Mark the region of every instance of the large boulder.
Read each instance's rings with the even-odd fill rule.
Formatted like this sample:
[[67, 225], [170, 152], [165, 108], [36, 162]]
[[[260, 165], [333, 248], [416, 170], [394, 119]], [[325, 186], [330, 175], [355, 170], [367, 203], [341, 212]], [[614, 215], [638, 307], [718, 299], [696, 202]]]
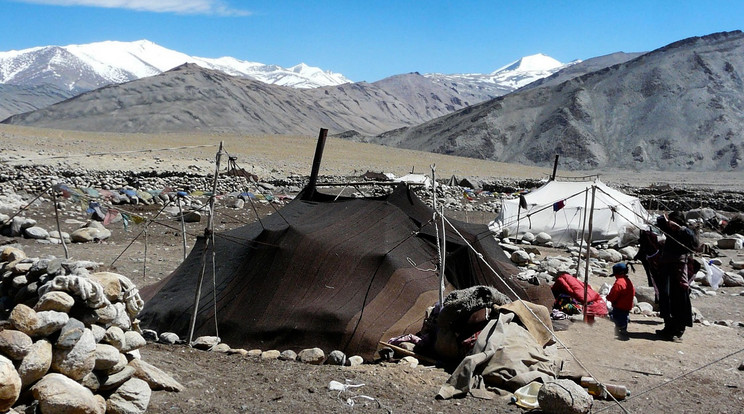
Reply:
[[623, 256], [619, 251], [612, 249], [603, 249], [598, 251], [598, 258], [605, 261], [613, 263], [619, 262], [623, 260]]
[[20, 395], [22, 387], [22, 382], [20, 377], [16, 371], [12, 361], [1, 355], [0, 356], [0, 413], [10, 409], [15, 403]]
[[525, 232], [522, 237], [522, 242], [531, 243], [535, 242], [536, 237], [535, 236], [533, 233], [529, 232]]
[[183, 390], [183, 386], [170, 376], [158, 368], [140, 359], [134, 359], [128, 364], [135, 369], [134, 376], [147, 382], [151, 390], [162, 390], [179, 392]]
[[551, 242], [552, 238], [548, 233], [544, 232], [541, 232], [536, 235], [535, 236], [535, 243], [539, 244], [540, 245], [545, 245]]
[[62, 291], [49, 291], [42, 295], [34, 307], [37, 312], [51, 310], [61, 312], [68, 313], [74, 304], [74, 298], [67, 293]]
[[0, 331], [0, 353], [8, 357], [13, 360], [21, 360], [29, 353], [33, 344], [33, 341], [30, 336], [18, 330], [8, 329]]
[[634, 259], [639, 250], [637, 247], [631, 246], [628, 246], [621, 248], [617, 251], [622, 255], [623, 260], [630, 260]]
[[39, 407], [42, 413], [104, 414], [106, 411], [106, 403], [103, 397], [95, 395], [87, 388], [75, 381], [59, 373], [50, 373], [44, 377], [31, 388], [33, 396], [39, 403]]
[[25, 389], [47, 374], [51, 366], [52, 356], [52, 344], [45, 339], [41, 339], [33, 344], [28, 354], [23, 359], [18, 367], [17, 371], [22, 381], [23, 389]]
[[302, 362], [310, 364], [319, 365], [323, 363], [325, 359], [325, 355], [323, 351], [319, 348], [312, 348], [310, 349], [305, 349], [299, 352], [298, 356], [298, 360]]
[[7, 262], [12, 262], [24, 259], [28, 256], [21, 250], [10, 246], [5, 246], [0, 253], [0, 261]]
[[24, 234], [27, 238], [39, 240], [45, 240], [50, 237], [49, 232], [43, 228], [38, 226], [34, 226], [24, 229]]
[[107, 229], [100, 223], [96, 221], [89, 221], [86, 226], [73, 231], [70, 235], [70, 237], [73, 242], [85, 243], [86, 242], [100, 241], [108, 239], [111, 235], [111, 231]]
[[554, 414], [585, 414], [589, 412], [593, 403], [593, 397], [582, 387], [574, 381], [566, 379], [559, 379], [554, 381], [550, 381], [543, 385], [540, 389], [537, 397], [540, 408], [542, 412]]
[[723, 286], [730, 287], [744, 286], [744, 278], [742, 275], [732, 272], [725, 272], [723, 276]]
[[79, 341], [86, 329], [85, 325], [80, 321], [74, 318], [70, 318], [67, 324], [61, 329], [58, 337], [55, 346], [59, 348], [68, 349], [72, 348]]
[[14, 328], [30, 336], [32, 332], [34, 332], [39, 323], [39, 319], [36, 311], [25, 305], [19, 304], [14, 307], [9, 316], [9, 321]]
[[120, 275], [110, 272], [97, 272], [90, 275], [90, 279], [97, 281], [103, 288], [103, 292], [105, 296], [109, 301], [114, 302], [119, 301], [121, 297], [122, 288], [120, 280]]
[[31, 335], [33, 337], [45, 337], [58, 331], [67, 324], [70, 318], [67, 313], [49, 310], [51, 311], [45, 311], [37, 312], [38, 320], [38, 324]]
[[95, 357], [95, 370], [101, 371], [105, 371], [109, 370], [118, 364], [120, 360], [120, 354], [118, 349], [111, 345], [107, 344], [102, 344], [98, 343], [100, 344], [96, 344]]
[[87, 328], [75, 345], [69, 349], [56, 348], [53, 352], [52, 368], [56, 371], [61, 373], [77, 381], [81, 380], [94, 369], [96, 360], [96, 346], [95, 339], [91, 331]]
[[146, 382], [138, 378], [131, 378], [117, 389], [110, 397], [107, 402], [106, 414], [141, 414], [146, 412], [151, 396], [151, 390]]
[[514, 252], [513, 252], [510, 258], [512, 262], [518, 265], [525, 265], [529, 263], [531, 258], [530, 257], [529, 253], [523, 250], [519, 250]]

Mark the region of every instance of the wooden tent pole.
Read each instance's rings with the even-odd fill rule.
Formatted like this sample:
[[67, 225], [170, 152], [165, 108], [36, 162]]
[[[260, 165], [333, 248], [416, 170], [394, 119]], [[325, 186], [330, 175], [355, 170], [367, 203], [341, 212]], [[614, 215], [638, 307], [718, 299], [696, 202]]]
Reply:
[[184, 196], [178, 192], [177, 195], [179, 211], [180, 220], [182, 235], [183, 259], [185, 260], [187, 256], [187, 250], [186, 233], [184, 215], [182, 205], [184, 201]]
[[65, 252], [65, 258], [69, 260], [69, 252], [63, 235], [61, 229], [57, 202], [56, 191], [53, 187], [51, 190], [54, 205], [57, 230], [59, 234], [62, 246]]
[[557, 153], [555, 156], [553, 168], [551, 178], [550, 176], [550, 181], [554, 181], [556, 177], [557, 168], [559, 156]]
[[588, 202], [588, 187], [585, 191], [585, 202], [583, 212], [583, 216], [581, 217], [582, 223], [582, 227], [580, 236], [579, 253], [576, 266], [577, 272], [577, 278], [578, 276], [578, 271], [581, 267], [581, 252], [583, 248], [584, 238], [586, 226], [587, 216], [586, 214]]
[[514, 236], [515, 242], [517, 238], [519, 233], [520, 220], [521, 204], [521, 198], [520, 201], [518, 205], [517, 220], [517, 224], [516, 231], [514, 235]]
[[589, 214], [589, 222], [588, 237], [586, 255], [587, 255], [586, 260], [585, 272], [584, 285], [583, 308], [583, 315], [584, 321], [587, 321], [587, 308], [588, 282], [590, 267], [590, 251], [592, 239], [593, 225], [593, 214], [595, 203], [595, 199], [596, 187], [594, 184], [592, 187], [592, 197], [591, 208]]
[[439, 294], [440, 298], [440, 302], [443, 306], [443, 301], [445, 286], [446, 277], [445, 273], [446, 267], [446, 240], [445, 227], [444, 204], [441, 207], [441, 216], [440, 214], [442, 225], [442, 247], [440, 255], [441, 255], [441, 268]]
[[216, 280], [216, 260], [215, 237], [213, 228], [214, 224], [215, 208], [215, 204], [220, 165], [221, 158], [223, 147], [223, 143], [221, 140], [219, 149], [216, 158], [216, 166], [214, 179], [212, 189], [212, 193], [209, 202], [209, 214], [208, 227], [206, 233], [211, 240], [212, 262], [213, 301], [213, 308], [215, 328], [215, 336], [219, 337], [219, 333], [217, 313]]
[[[212, 236], [213, 228], [214, 204], [220, 164], [220, 160], [223, 148], [223, 142], [221, 141], [216, 157], [216, 166], [212, 189], [212, 193], [209, 202], [209, 217], [207, 227], [205, 230], [205, 237], [204, 248], [202, 254], [202, 268], [198, 280], [194, 302], [194, 310], [192, 315], [189, 333], [189, 338], [188, 345], [192, 345], [197, 315], [199, 307], [199, 303], [206, 265], [206, 253], [211, 240], [215, 240]], [[215, 322], [216, 324], [217, 316], [215, 311]], [[214, 251], [214, 246], [211, 247]]]
[[437, 250], [438, 254], [439, 276], [440, 281], [439, 286], [439, 302], [440, 306], [443, 306], [444, 294], [443, 296], [444, 277], [443, 256], [442, 254], [438, 227], [436, 219], [437, 211], [436, 179], [436, 173], [435, 175], [436, 168], [435, 164], [430, 165], [432, 177], [432, 208], [434, 212], [434, 225], [437, 237]]
[[148, 224], [145, 224], [144, 233], [144, 239], [145, 237], [144, 246], [144, 250], [143, 271], [143, 276], [146, 280], [147, 274], [146, 275], [147, 270], [147, 266], [148, 234], [147, 230], [150, 223], [146, 223]]
[[304, 199], [311, 199], [316, 190], [317, 180], [322, 159], [325, 144], [327, 137], [328, 129], [320, 128], [318, 139], [316, 146], [311, 173], [307, 187], [308, 191]]

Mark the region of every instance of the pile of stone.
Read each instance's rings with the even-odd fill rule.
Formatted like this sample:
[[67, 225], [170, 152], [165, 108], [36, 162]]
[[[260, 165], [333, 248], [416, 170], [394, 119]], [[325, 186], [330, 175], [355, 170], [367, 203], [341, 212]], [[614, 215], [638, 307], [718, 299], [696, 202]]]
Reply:
[[[509, 256], [512, 262], [521, 267], [527, 268], [519, 275], [523, 279], [530, 279], [537, 274], [549, 282], [560, 272], [566, 271], [576, 274], [581, 274], [585, 269], [579, 269], [579, 259], [585, 263], [586, 259], [586, 245], [582, 249], [579, 245], [565, 246], [568, 256], [543, 256], [539, 247], [554, 247], [549, 234], [542, 232], [535, 235], [527, 232], [518, 240], [513, 240], [507, 237], [499, 239], [499, 245]], [[616, 262], [633, 260], [638, 251], [638, 247], [630, 246], [620, 247], [616, 244], [608, 244], [589, 247], [589, 261], [591, 273], [600, 276], [610, 276], [609, 268]]]
[[111, 231], [98, 221], [92, 220], [85, 222], [77, 229], [71, 233], [48, 230], [37, 225], [37, 221], [33, 219], [21, 216], [16, 216], [11, 219], [7, 214], [0, 213], [0, 235], [8, 237], [21, 237], [29, 239], [33, 239], [43, 243], [60, 244], [64, 241], [66, 243], [76, 242], [81, 243], [102, 241], [108, 239], [111, 235]]
[[[503, 194], [486, 191], [481, 189], [475, 190], [471, 188], [458, 185], [437, 184], [437, 204], [438, 209], [442, 207], [447, 211], [477, 211], [490, 212], [494, 213], [494, 217], [500, 211]], [[426, 188], [422, 186], [417, 186], [412, 189], [422, 201], [431, 207], [432, 205], [432, 195], [431, 188]]]
[[0, 412], [24, 412], [37, 409], [43, 413], [145, 413], [153, 390], [181, 391], [182, 386], [167, 374], [142, 360], [138, 350], [147, 343], [139, 331], [137, 315], [144, 304], [132, 282], [124, 276], [107, 272], [95, 272], [98, 263], [50, 258], [27, 258], [23, 251], [13, 247], [5, 247], [0, 253], [0, 270], [2, 277], [0, 284]]

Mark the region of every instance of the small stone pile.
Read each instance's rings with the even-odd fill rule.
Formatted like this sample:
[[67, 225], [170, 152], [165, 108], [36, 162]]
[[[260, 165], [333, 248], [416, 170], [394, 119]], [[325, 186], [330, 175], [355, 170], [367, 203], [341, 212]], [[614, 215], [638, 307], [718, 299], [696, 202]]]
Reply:
[[98, 263], [50, 258], [27, 258], [22, 250], [6, 246], [0, 252], [0, 385], [0, 412], [24, 412], [34, 407], [43, 413], [145, 413], [153, 390], [180, 391], [183, 387], [170, 376], [142, 360], [138, 350], [147, 343], [139, 331], [137, 315], [144, 304], [132, 282], [124, 276], [107, 272], [95, 272]]
[[0, 213], [0, 234], [9, 237], [22, 237], [36, 240], [42, 243], [61, 244], [63, 240], [67, 243], [75, 242], [79, 243], [94, 242], [105, 240], [111, 236], [111, 231], [98, 221], [91, 220], [83, 224], [77, 229], [71, 233], [48, 230], [38, 225], [35, 219], [20, 216], [16, 216], [11, 219], [7, 214]]

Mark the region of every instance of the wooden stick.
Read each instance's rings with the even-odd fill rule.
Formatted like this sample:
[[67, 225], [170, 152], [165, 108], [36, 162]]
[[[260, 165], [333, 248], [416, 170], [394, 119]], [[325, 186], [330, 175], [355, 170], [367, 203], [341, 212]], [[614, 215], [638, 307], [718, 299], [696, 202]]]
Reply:
[[56, 190], [52, 187], [52, 194], [55, 212], [55, 215], [57, 230], [59, 234], [62, 245], [65, 252], [65, 258], [69, 260], [69, 253], [64, 237], [62, 233], [60, 224], [58, 208], [57, 203]]
[[383, 341], [379, 341], [379, 344], [388, 347], [392, 349], [396, 352], [408, 356], [412, 356], [416, 358], [420, 361], [422, 361], [433, 365], [437, 363], [435, 359], [415, 353], [404, 348], [394, 345], [388, 343]]
[[[201, 258], [202, 268], [198, 279], [197, 288], [195, 294], [194, 305], [194, 309], [191, 321], [189, 335], [189, 347], [192, 344], [201, 293], [201, 292], [206, 265], [206, 254], [210, 244], [210, 241], [213, 241], [212, 233], [214, 203], [218, 178], [220, 159], [223, 147], [223, 142], [220, 142], [219, 150], [216, 156], [216, 168], [213, 183], [212, 192], [209, 203], [210, 207], [210, 214], [207, 226], [205, 230], [205, 243]], [[215, 299], [215, 325], [217, 320], [216, 307], [216, 296]], [[218, 336], [217, 331], [215, 336]], [[214, 244], [212, 247], [214, 251]]]
[[186, 233], [184, 217], [183, 208], [182, 209], [183, 197], [178, 196], [178, 202], [181, 226], [182, 234], [183, 256], [184, 261], [187, 256], [187, 250]]
[[584, 321], [587, 321], [587, 308], [588, 282], [590, 267], [590, 252], [592, 239], [593, 223], [593, 214], [595, 203], [596, 185], [592, 185], [592, 199], [589, 220], [586, 262], [584, 284], [583, 311]]

